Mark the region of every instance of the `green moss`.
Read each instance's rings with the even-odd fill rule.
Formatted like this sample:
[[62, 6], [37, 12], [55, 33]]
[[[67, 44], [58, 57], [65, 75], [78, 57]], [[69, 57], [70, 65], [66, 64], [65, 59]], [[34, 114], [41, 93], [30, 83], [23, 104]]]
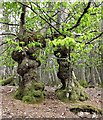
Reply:
[[35, 97], [37, 103], [41, 103], [45, 98], [44, 94], [42, 93], [40, 97]]
[[21, 96], [19, 88], [16, 92], [15, 95], [14, 95], [16, 99], [22, 100], [23, 102], [30, 103], [34, 103], [32, 104], [37, 103], [38, 103], [42, 102], [45, 98], [45, 92], [43, 91], [44, 89], [44, 84], [40, 83], [35, 83], [37, 82], [34, 83], [32, 82], [26, 86], [24, 90], [23, 96]]
[[21, 92], [18, 88], [14, 94], [14, 98], [20, 100], [22, 100], [22, 97]]
[[40, 83], [36, 82], [32, 84], [34, 85], [33, 86], [35, 90], [39, 90], [43, 91], [45, 86], [44, 87], [44, 83], [38, 82]]
[[81, 80], [80, 79], [79, 84], [85, 88], [88, 87], [88, 84], [86, 80]]
[[36, 101], [35, 97], [31, 96], [24, 96], [22, 99], [23, 102], [31, 104], [29, 103], [33, 103], [32, 104], [36, 103]]
[[84, 101], [88, 99], [89, 98], [88, 94], [84, 91], [84, 88], [80, 85], [78, 81], [75, 81], [73, 86], [72, 86], [71, 90], [67, 90], [69, 89], [67, 88], [64, 90], [63, 91], [62, 89], [56, 90], [56, 94], [57, 96], [60, 100], [66, 102], [64, 101], [68, 102], [67, 101], [73, 102], [80, 101], [78, 100], [83, 101]]
[[83, 101], [87, 100], [89, 98], [88, 94], [84, 91], [84, 88], [78, 83], [80, 82], [75, 81], [74, 86], [73, 86], [71, 91], [70, 94], [70, 98], [68, 98], [72, 101], [79, 101], [77, 100]]
[[67, 92], [67, 90], [65, 88], [64, 90], [60, 89], [59, 91], [59, 88], [56, 92], [56, 94], [59, 99], [60, 100], [64, 102], [68, 102], [66, 101], [68, 100], [66, 96]]
[[11, 81], [12, 83], [14, 79], [14, 75], [10, 77], [8, 77], [8, 78], [4, 80], [0, 80], [0, 85], [4, 86], [11, 83]]
[[75, 102], [80, 99], [79, 98], [79, 97], [77, 93], [75, 92], [77, 91], [73, 91], [70, 96], [69, 99], [70, 101]]
[[80, 105], [71, 107], [70, 110], [72, 112], [77, 113], [81, 111], [83, 112], [87, 112], [91, 113], [91, 114], [95, 112], [95, 113], [103, 115], [103, 111], [99, 108], [89, 105], [83, 104], [85, 105]]
[[42, 93], [40, 90], [37, 90], [33, 91], [34, 98], [35, 97], [41, 97]]

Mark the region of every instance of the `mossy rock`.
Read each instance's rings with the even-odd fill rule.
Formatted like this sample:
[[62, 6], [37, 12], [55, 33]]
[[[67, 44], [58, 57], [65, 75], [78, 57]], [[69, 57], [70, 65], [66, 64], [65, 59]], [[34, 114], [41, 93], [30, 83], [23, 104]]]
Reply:
[[29, 103], [33, 104], [37, 102], [36, 101], [35, 97], [31, 96], [24, 96], [22, 99], [23, 102], [31, 104]]
[[75, 113], [76, 115], [77, 113], [82, 111], [83, 112], [89, 112], [91, 114], [95, 113], [98, 114], [103, 115], [103, 111], [99, 108], [95, 107], [91, 105], [89, 105], [83, 104], [85, 105], [80, 105], [71, 107], [70, 110], [70, 111]]

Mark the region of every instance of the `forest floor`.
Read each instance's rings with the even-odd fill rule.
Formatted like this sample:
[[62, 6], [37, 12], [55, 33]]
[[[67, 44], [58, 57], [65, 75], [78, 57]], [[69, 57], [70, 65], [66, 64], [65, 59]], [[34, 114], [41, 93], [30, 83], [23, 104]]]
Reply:
[[[101, 95], [103, 92], [100, 88], [86, 88], [86, 90], [89, 94], [90, 96], [89, 100], [83, 102], [71, 103], [66, 103], [59, 101], [55, 94], [55, 89], [52, 87], [50, 87], [46, 86], [47, 97], [43, 103], [39, 104], [27, 104], [22, 102], [22, 101], [14, 99], [12, 95], [15, 91], [17, 89], [13, 86], [0, 86], [1, 91], [1, 95], [2, 99], [0, 100], [2, 100], [0, 105], [3, 107], [1, 108], [2, 114], [2, 118], [23, 118], [21, 119], [26, 118], [80, 118], [81, 116], [75, 114], [71, 112], [70, 112], [69, 108], [74, 105], [81, 104], [87, 104], [95, 106], [99, 108], [103, 105], [103, 98], [101, 98]], [[94, 116], [94, 118], [97, 117], [99, 116]]]

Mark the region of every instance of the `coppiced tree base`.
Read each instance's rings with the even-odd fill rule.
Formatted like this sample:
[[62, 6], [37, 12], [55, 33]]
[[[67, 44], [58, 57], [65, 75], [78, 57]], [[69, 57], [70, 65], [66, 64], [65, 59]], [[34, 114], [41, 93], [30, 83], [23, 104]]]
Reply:
[[19, 87], [15, 93], [14, 97], [17, 99], [21, 100], [26, 103], [32, 103], [33, 104], [42, 102], [45, 98], [44, 85], [43, 83], [37, 82], [34, 81], [34, 82], [29, 83], [26, 87], [25, 85], [24, 94], [22, 97], [21, 90]]
[[84, 88], [80, 85], [78, 81], [74, 81], [74, 82], [71, 86], [70, 88], [60, 89], [56, 90], [56, 94], [59, 99], [64, 102], [68, 102], [71, 101], [69, 102], [83, 101], [87, 100], [89, 98], [88, 94], [84, 91]]

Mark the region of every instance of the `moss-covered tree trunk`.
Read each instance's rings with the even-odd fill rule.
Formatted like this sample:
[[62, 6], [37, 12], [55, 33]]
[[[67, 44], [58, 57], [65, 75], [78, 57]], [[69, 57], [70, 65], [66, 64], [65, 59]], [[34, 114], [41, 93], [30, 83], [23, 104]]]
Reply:
[[61, 88], [56, 91], [57, 95], [59, 98], [60, 99], [63, 101], [67, 101], [69, 100], [74, 101], [81, 100], [85, 100], [89, 97], [88, 96], [85, 92], [82, 86], [80, 86], [79, 82], [75, 80], [76, 81], [73, 81], [72, 76], [72, 66], [70, 62], [71, 60], [70, 55], [71, 51], [70, 48], [68, 49], [65, 47], [58, 47], [58, 49], [54, 51], [54, 55], [57, 57], [57, 61], [59, 65], [59, 67], [57, 75], [60, 80], [61, 80], [62, 86]]
[[[44, 85], [39, 83], [38, 82], [38, 78], [36, 70], [40, 65], [41, 64], [39, 58], [38, 60], [39, 54], [39, 52], [41, 48], [45, 47], [45, 42], [43, 38], [37, 38], [37, 35], [35, 33], [26, 31], [26, 28], [24, 26], [25, 22], [25, 18], [26, 8], [23, 4], [22, 9], [22, 11], [20, 21], [20, 30], [17, 39], [19, 43], [19, 46], [22, 47], [22, 50], [16, 50], [12, 52], [12, 58], [17, 62], [18, 62], [17, 72], [21, 77], [20, 81], [19, 82], [19, 87], [15, 94], [15, 98], [28, 102], [32, 103], [41, 101], [41, 98], [44, 98], [44, 94], [43, 89], [44, 91]], [[35, 45], [33, 43], [34, 41]]]

